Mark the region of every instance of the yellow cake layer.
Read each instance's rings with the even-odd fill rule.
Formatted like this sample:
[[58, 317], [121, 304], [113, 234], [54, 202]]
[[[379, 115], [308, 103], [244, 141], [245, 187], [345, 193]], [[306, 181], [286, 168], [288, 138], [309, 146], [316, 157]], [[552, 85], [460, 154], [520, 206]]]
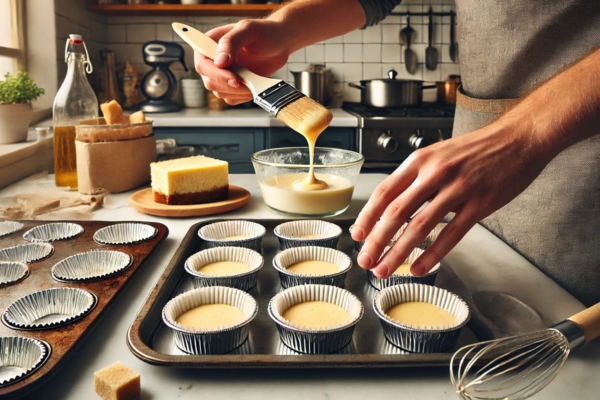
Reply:
[[151, 163], [151, 171], [152, 191], [166, 195], [196, 193], [213, 190], [217, 188], [228, 186], [228, 162], [204, 156], [194, 156], [191, 157], [169, 160], [153, 163]]

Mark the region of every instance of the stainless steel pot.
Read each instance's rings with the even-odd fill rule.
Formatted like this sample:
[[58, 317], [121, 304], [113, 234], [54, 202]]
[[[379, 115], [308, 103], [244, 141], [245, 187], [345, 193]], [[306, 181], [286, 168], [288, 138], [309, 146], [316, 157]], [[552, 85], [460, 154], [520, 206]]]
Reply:
[[436, 88], [436, 85], [424, 85], [423, 81], [415, 80], [411, 80], [395, 79], [397, 72], [391, 69], [388, 73], [389, 79], [383, 79], [361, 80], [359, 85], [353, 83], [349, 83], [350, 86], [361, 90], [361, 104], [368, 106], [379, 107], [396, 107], [417, 106], [422, 103], [422, 89]]
[[330, 101], [328, 86], [329, 76], [330, 71], [322, 65], [311, 65], [308, 71], [292, 71], [294, 78], [294, 85], [298, 90], [310, 98], [315, 100], [321, 104], [328, 105]]

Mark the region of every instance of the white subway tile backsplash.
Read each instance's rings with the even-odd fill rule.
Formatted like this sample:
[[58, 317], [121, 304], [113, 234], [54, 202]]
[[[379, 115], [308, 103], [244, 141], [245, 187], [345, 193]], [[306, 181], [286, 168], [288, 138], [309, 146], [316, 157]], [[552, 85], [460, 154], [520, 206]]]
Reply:
[[111, 45], [119, 43], [126, 43], [127, 39], [127, 25], [122, 25], [110, 25], [108, 32], [108, 40]]
[[359, 29], [356, 30], [348, 33], [343, 36], [343, 42], [346, 43], [362, 43], [363, 41], [363, 31]]
[[165, 41], [172, 41], [173, 39], [174, 32], [170, 24], [158, 24], [156, 27], [156, 40]]
[[367, 63], [380, 63], [382, 60], [382, 45], [378, 43], [373, 43], [369, 44], [363, 44], [362, 62]]
[[310, 46], [306, 47], [306, 51], [305, 55], [306, 59], [306, 62], [313, 63], [323, 63], [325, 59], [324, 52], [324, 44], [315, 44]]
[[156, 24], [132, 24], [127, 26], [127, 43], [137, 43], [141, 44], [151, 40], [156, 40]]
[[358, 81], [362, 79], [362, 63], [344, 63], [340, 64], [339, 73], [343, 78], [344, 82], [354, 81]]
[[288, 59], [288, 63], [302, 63], [306, 62], [305, 51], [305, 49], [301, 49], [291, 54]]
[[400, 30], [400, 26], [398, 25], [382, 25], [382, 43], [395, 43], [399, 44], [400, 43], [399, 36]]
[[359, 63], [364, 61], [363, 56], [363, 44], [344, 44], [344, 62], [355, 62]]
[[344, 44], [331, 44], [327, 42], [324, 46], [324, 54], [326, 63], [335, 62], [344, 62]]
[[381, 25], [377, 25], [366, 28], [363, 32], [363, 43], [381, 43], [382, 37]]
[[442, 64], [441, 67], [441, 75], [444, 80], [448, 75], [459, 75], [460, 73], [459, 63], [451, 63], [449, 64]]
[[371, 79], [379, 79], [387, 77], [382, 73], [381, 63], [364, 63], [363, 66], [363, 78], [364, 80]]
[[381, 58], [382, 62], [387, 63], [401, 63], [401, 46], [398, 44], [381, 44]]

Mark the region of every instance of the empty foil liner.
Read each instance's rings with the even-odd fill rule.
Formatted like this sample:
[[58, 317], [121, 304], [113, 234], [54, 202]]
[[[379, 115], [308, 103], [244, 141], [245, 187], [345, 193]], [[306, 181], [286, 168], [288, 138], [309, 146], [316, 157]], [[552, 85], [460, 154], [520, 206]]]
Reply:
[[0, 262], [0, 287], [8, 286], [19, 282], [24, 279], [29, 275], [29, 271], [28, 267], [25, 263], [17, 262]]
[[[469, 321], [470, 313], [468, 305], [456, 295], [443, 289], [437, 287], [415, 283], [392, 286], [384, 289], [375, 295], [373, 302], [374, 311], [380, 319], [386, 339], [394, 345], [411, 352], [426, 353], [436, 353], [443, 352], [451, 348], [456, 344], [462, 328]], [[386, 311], [393, 306], [405, 302], [425, 302], [438, 306], [453, 315], [457, 320], [456, 325], [440, 328], [424, 329], [402, 324], [393, 320], [386, 315]]]
[[61, 281], [85, 281], [102, 279], [113, 275], [125, 269], [131, 265], [133, 260], [130, 255], [119, 251], [99, 250], [91, 250], [86, 252], [73, 255], [60, 261], [53, 266], [51, 272], [54, 279]]
[[3, 315], [3, 320], [9, 327], [17, 329], [31, 330], [52, 328], [69, 324], [87, 315], [97, 305], [97, 296], [83, 289], [62, 287], [48, 289], [32, 293], [18, 299], [7, 308]]
[[[191, 275], [193, 284], [195, 288], [214, 286], [225, 286], [247, 291], [256, 286], [259, 270], [264, 266], [264, 259], [259, 253], [251, 249], [240, 247], [217, 247], [203, 250], [189, 257], [185, 262], [184, 267], [187, 273]], [[241, 274], [217, 276], [204, 274], [198, 271], [202, 266], [221, 261], [230, 261], [243, 263], [249, 266], [250, 270]]]
[[213, 223], [201, 227], [198, 232], [199, 237], [205, 241], [206, 247], [210, 248], [215, 247], [232, 246], [249, 248], [259, 252], [261, 251], [262, 238], [266, 233], [265, 227], [255, 222], [239, 220], [232, 220]]
[[24, 239], [31, 242], [48, 242], [71, 239], [80, 235], [84, 232], [84, 228], [81, 225], [73, 223], [57, 222], [59, 223], [50, 223], [34, 227], [30, 229], [23, 234]]
[[[269, 316], [275, 321], [282, 342], [293, 350], [301, 353], [312, 354], [329, 354], [339, 350], [351, 343], [354, 327], [362, 317], [364, 312], [363, 306], [356, 296], [347, 290], [335, 286], [310, 284], [291, 287], [280, 292], [270, 300], [268, 307]], [[335, 304], [349, 312], [352, 318], [349, 322], [340, 326], [320, 329], [310, 329], [296, 326], [283, 318], [282, 316], [285, 311], [294, 305], [311, 301], [321, 301]]]
[[111, 225], [100, 229], [96, 232], [93, 237], [96, 242], [102, 244], [114, 245], [131, 244], [141, 242], [152, 238], [157, 235], [158, 229], [150, 225], [139, 223], [121, 223], [119, 224]]
[[51, 348], [49, 344], [43, 341], [37, 339], [25, 337], [10, 336], [8, 337], [0, 337], [0, 388], [10, 385], [30, 375], [43, 365], [48, 359], [51, 352]]
[[[222, 354], [227, 353], [240, 346], [246, 341], [249, 331], [249, 323], [254, 319], [258, 312], [258, 304], [252, 296], [241, 290], [222, 286], [200, 288], [185, 292], [170, 300], [165, 306], [162, 313], [163, 322], [173, 331], [175, 344], [180, 349], [187, 353], [196, 354]], [[237, 308], [245, 314], [245, 318], [234, 326], [221, 328], [216, 330], [191, 330], [180, 325], [175, 320], [185, 312], [205, 304], [226, 304]]]
[[2, 249], [0, 249], [0, 261], [7, 261], [29, 263], [38, 261], [47, 258], [52, 254], [54, 250], [53, 246], [47, 243], [28, 243], [14, 246]]
[[[347, 273], [352, 268], [352, 260], [343, 252], [330, 248], [315, 246], [309, 246], [307, 247], [295, 247], [287, 249], [277, 254], [273, 259], [273, 266], [279, 273], [281, 285], [285, 288], [299, 285], [310, 284], [316, 284], [331, 285], [339, 287], [343, 287]], [[329, 262], [335, 265], [339, 268], [339, 272], [325, 275], [309, 275], [290, 272], [287, 268], [299, 262], [312, 260]]]
[[[413, 283], [419, 283], [427, 285], [433, 285], [440, 268], [442, 264], [438, 263], [425, 275], [421, 276], [393, 274], [386, 279], [381, 279], [375, 276], [371, 270], [366, 271], [369, 283], [375, 288], [379, 290], [392, 286], [400, 284]], [[422, 254], [424, 250], [420, 248], [415, 248], [409, 255], [404, 263], [411, 264]]]
[[337, 225], [333, 223], [321, 220], [297, 220], [283, 223], [275, 227], [273, 232], [278, 237], [281, 249], [284, 250], [290, 248], [304, 246], [316, 246], [327, 247], [336, 249], [338, 240], [342, 233], [342, 229]]
[[24, 224], [19, 222], [13, 221], [3, 221], [1, 222], [0, 223], [0, 237], [6, 236], [18, 231], [23, 228]]

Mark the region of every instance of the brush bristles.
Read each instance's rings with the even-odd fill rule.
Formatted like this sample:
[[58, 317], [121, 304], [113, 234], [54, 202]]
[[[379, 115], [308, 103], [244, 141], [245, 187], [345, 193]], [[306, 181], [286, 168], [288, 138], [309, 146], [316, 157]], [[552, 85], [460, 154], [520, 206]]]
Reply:
[[317, 132], [321, 132], [327, 128], [333, 119], [332, 113], [322, 105], [306, 96], [303, 96], [282, 108], [277, 114], [276, 118], [282, 121], [289, 127], [302, 134]]

